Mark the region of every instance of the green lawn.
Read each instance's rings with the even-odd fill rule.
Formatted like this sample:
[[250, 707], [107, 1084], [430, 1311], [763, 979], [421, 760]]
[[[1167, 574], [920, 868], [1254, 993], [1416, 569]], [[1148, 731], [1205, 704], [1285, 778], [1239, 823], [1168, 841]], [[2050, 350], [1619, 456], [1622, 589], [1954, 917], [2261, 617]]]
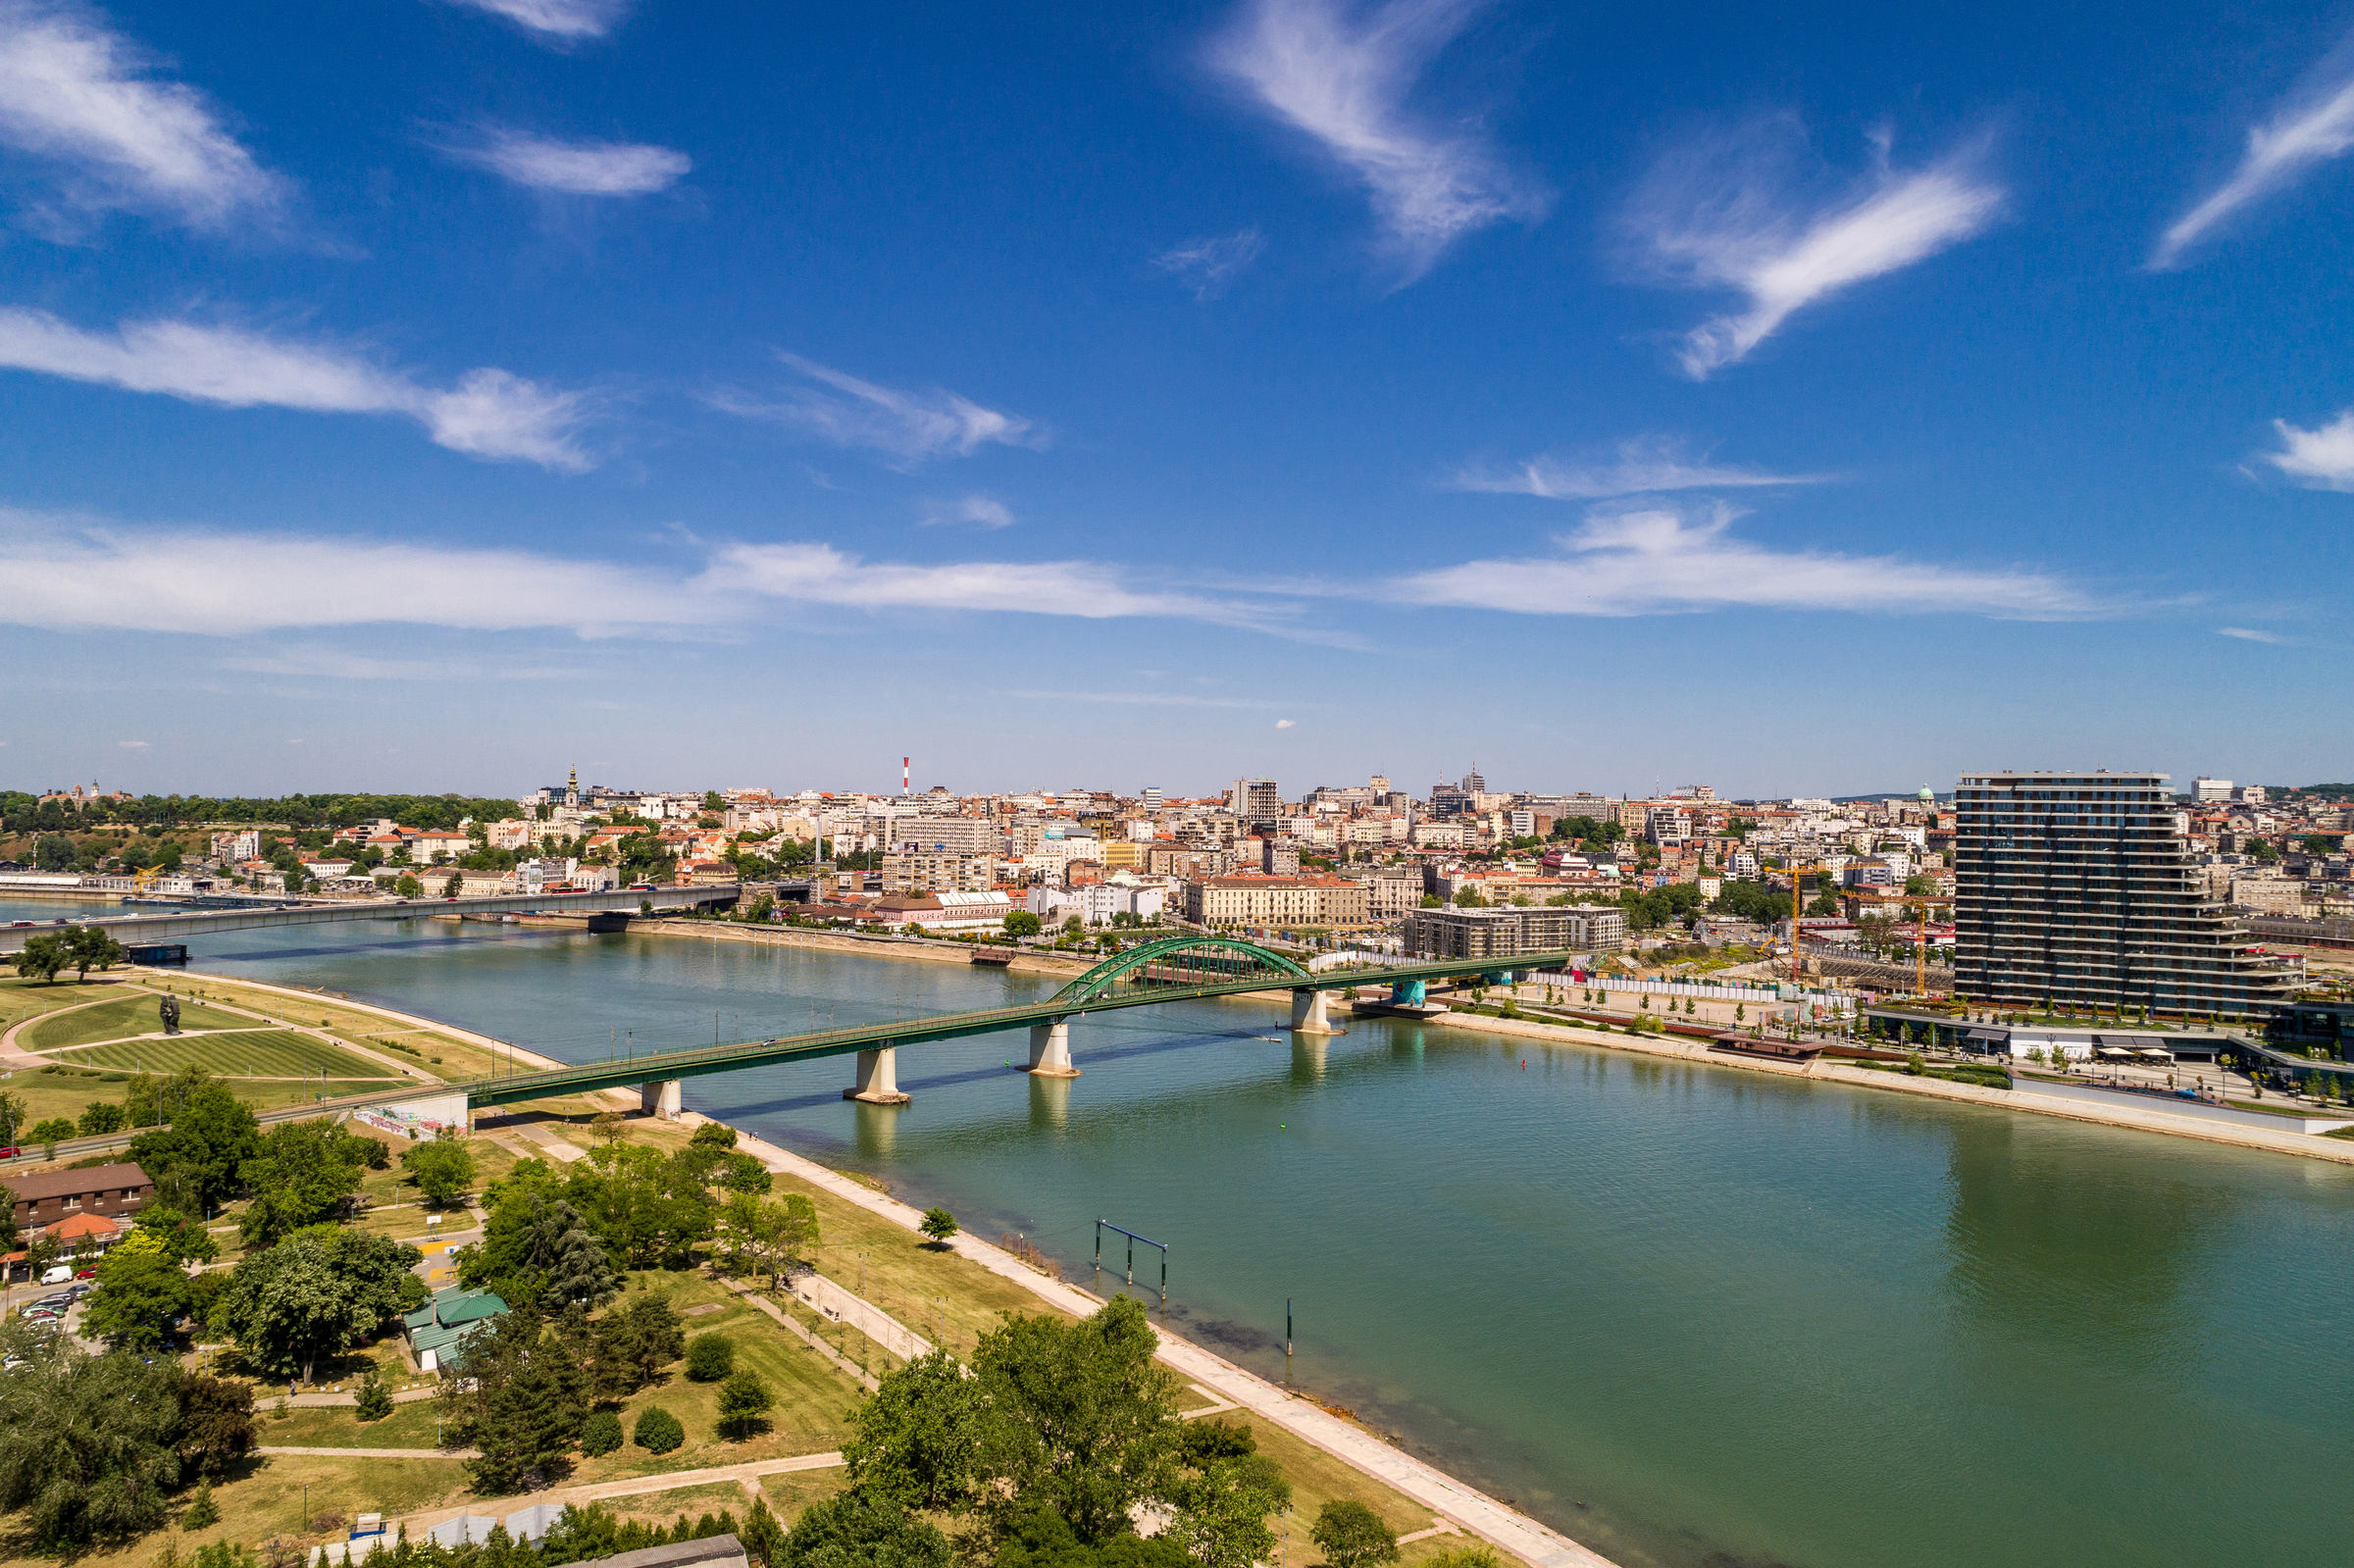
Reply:
[[[37, 1051], [160, 1032], [163, 1027], [158, 1010], [160, 998], [140, 992], [83, 1008], [32, 1025], [18, 1038], [20, 1047]], [[181, 1029], [237, 1029], [255, 1027], [254, 1019], [189, 1001], [182, 1001]]]
[[197, 1035], [90, 1046], [57, 1054], [60, 1061], [73, 1065], [119, 1071], [174, 1071], [190, 1064], [230, 1077], [285, 1078], [325, 1075], [341, 1079], [377, 1079], [402, 1076], [393, 1070], [293, 1031], [259, 1029], [217, 1035]]
[[437, 1444], [435, 1401], [423, 1400], [396, 1404], [392, 1415], [377, 1422], [360, 1423], [354, 1408], [307, 1408], [291, 1410], [283, 1420], [264, 1419], [260, 1425], [260, 1443], [272, 1446], [373, 1447], [432, 1449]]

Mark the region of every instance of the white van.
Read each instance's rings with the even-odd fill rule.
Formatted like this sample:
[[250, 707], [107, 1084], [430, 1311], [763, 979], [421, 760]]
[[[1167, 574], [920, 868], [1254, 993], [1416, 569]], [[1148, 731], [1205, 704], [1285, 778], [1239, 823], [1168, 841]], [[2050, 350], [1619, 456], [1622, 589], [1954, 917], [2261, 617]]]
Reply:
[[39, 1285], [50, 1286], [71, 1283], [76, 1272], [71, 1264], [59, 1264], [50, 1268], [39, 1277]]

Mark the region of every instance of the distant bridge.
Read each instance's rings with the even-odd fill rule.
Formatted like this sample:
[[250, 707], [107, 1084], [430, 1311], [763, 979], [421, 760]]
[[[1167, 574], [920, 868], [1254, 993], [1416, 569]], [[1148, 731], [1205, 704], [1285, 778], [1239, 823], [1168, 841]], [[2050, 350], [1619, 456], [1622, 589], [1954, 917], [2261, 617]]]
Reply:
[[[100, 926], [125, 943], [180, 940], [215, 933], [340, 921], [420, 919], [432, 916], [500, 913], [579, 914], [608, 917], [617, 930], [647, 903], [659, 909], [731, 903], [739, 896], [738, 884], [690, 886], [667, 885], [646, 889], [401, 900], [353, 900], [239, 909], [137, 912], [106, 916], [75, 923]], [[0, 954], [17, 952], [43, 927], [0, 929]]]
[[778, 1063], [855, 1053], [856, 1081], [844, 1096], [881, 1105], [906, 1102], [896, 1084], [896, 1048], [1026, 1028], [1030, 1031], [1029, 1072], [1047, 1077], [1078, 1077], [1069, 1053], [1069, 1020], [1076, 1015], [1161, 1003], [1285, 989], [1292, 994], [1291, 1028], [1302, 1035], [1333, 1034], [1326, 1007], [1333, 990], [1369, 986], [1407, 986], [1450, 977], [1496, 977], [1569, 964], [1577, 956], [1567, 951], [1415, 963], [1312, 974], [1289, 957], [1236, 938], [1188, 935], [1144, 944], [1099, 964], [1044, 1002], [924, 1017], [618, 1059], [457, 1085], [472, 1106], [500, 1105], [636, 1085], [648, 1111], [676, 1115], [681, 1080]]

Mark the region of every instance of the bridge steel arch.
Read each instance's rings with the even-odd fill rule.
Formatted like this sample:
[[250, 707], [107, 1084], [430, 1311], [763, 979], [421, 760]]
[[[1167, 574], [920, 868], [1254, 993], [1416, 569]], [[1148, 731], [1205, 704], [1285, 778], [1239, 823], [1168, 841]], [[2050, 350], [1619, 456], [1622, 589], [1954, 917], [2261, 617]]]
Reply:
[[[1131, 992], [1149, 987], [1160, 990], [1187, 987], [1204, 983], [1223, 984], [1257, 978], [1253, 969], [1263, 971], [1269, 988], [1277, 988], [1288, 979], [1312, 983], [1315, 977], [1289, 957], [1238, 938], [1200, 934], [1164, 938], [1130, 949], [1095, 966], [1057, 991], [1050, 1001], [1072, 1003], [1100, 1000], [1121, 994], [1120, 982], [1127, 979]], [[1232, 953], [1250, 961], [1247, 965], [1221, 964], [1207, 958], [1211, 953]], [[1204, 954], [1203, 961], [1187, 964], [1190, 954]]]

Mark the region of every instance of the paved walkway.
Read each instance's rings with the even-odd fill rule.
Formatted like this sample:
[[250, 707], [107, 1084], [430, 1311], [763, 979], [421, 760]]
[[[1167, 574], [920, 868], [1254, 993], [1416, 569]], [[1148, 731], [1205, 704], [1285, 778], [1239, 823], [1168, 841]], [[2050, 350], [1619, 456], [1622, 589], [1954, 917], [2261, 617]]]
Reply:
[[1714, 1051], [1706, 1040], [1604, 1033], [1594, 1029], [1452, 1013], [1429, 1020], [1434, 1025], [1495, 1035], [1570, 1042], [1703, 1063], [1717, 1067], [1773, 1074], [1980, 1105], [2012, 1112], [2052, 1116], [2354, 1165], [2354, 1141], [2235, 1125], [2130, 1104], [2106, 1105], [1841, 1065], [1826, 1056], [1802, 1065]]
[[[735, 1483], [744, 1491], [748, 1502], [761, 1496], [760, 1480], [766, 1476], [841, 1466], [843, 1460], [839, 1451], [659, 1474], [543, 1491], [506, 1498], [472, 1498], [467, 1503], [403, 1516], [395, 1528], [406, 1528], [413, 1542], [437, 1523], [470, 1514], [490, 1515], [538, 1504], [579, 1504], [718, 1483]], [[328, 1450], [347, 1453], [359, 1450]]]
[[768, 1315], [786, 1329], [816, 1349], [840, 1370], [856, 1381], [870, 1393], [879, 1388], [879, 1379], [859, 1368], [856, 1364], [781, 1308], [751, 1288], [735, 1281], [722, 1279], [724, 1286]]
[[[1161, 1344], [1159, 1358], [1188, 1379], [1363, 1471], [1426, 1507], [1442, 1519], [1539, 1568], [1614, 1568], [1609, 1559], [1261, 1378], [1157, 1328]], [[794, 1176], [918, 1234], [922, 1212], [811, 1161], [741, 1132], [737, 1148], [760, 1159], [770, 1170]], [[1091, 1293], [1043, 1276], [999, 1248], [964, 1234], [948, 1242], [957, 1253], [1027, 1290], [1050, 1305], [1082, 1318], [1104, 1304]], [[688, 1111], [681, 1119], [698, 1123], [708, 1119]]]
[[479, 1457], [479, 1451], [471, 1448], [459, 1449], [370, 1447], [303, 1446], [281, 1446], [262, 1445], [253, 1450], [264, 1455], [377, 1458], [382, 1459], [436, 1459], [463, 1460]]

